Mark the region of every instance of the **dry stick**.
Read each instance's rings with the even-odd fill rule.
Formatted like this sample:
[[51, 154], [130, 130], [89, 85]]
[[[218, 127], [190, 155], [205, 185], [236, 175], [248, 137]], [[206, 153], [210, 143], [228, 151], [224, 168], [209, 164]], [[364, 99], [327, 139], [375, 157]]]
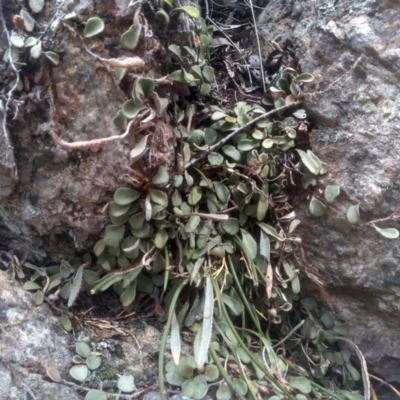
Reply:
[[262, 54], [261, 50], [259, 37], [258, 33], [256, 20], [253, 7], [253, 4], [252, 0], [249, 0], [253, 20], [254, 24], [254, 28], [257, 42], [259, 56], [260, 66], [261, 78], [263, 87], [263, 91], [265, 94], [266, 90], [265, 79], [263, 64], [262, 61]]
[[248, 74], [250, 83], [252, 86], [252, 79], [250, 71], [246, 61], [242, 54], [242, 53], [235, 43], [232, 40], [210, 17], [209, 16], [205, 18], [217, 29], [223, 34], [228, 41], [237, 51], [240, 56], [243, 60], [244, 61], [244, 65], [247, 69]]
[[378, 381], [382, 384], [388, 387], [396, 394], [400, 397], [400, 391], [399, 391], [393, 386], [387, 382], [378, 377], [371, 374], [369, 374], [369, 377]]
[[222, 146], [242, 131], [248, 128], [257, 122], [261, 120], [269, 117], [276, 114], [298, 106], [303, 103], [301, 101], [297, 101], [293, 103], [273, 110], [263, 114], [256, 118], [234, 131], [224, 138], [217, 143], [211, 146], [206, 150], [198, 157], [192, 160], [185, 165], [182, 172], [193, 166], [195, 164], [203, 159], [210, 153], [216, 149]]
[[116, 135], [104, 138], [95, 139], [87, 141], [66, 142], [59, 137], [52, 128], [49, 132], [55, 144], [62, 148], [66, 150], [83, 150], [95, 148], [102, 146], [108, 142], [116, 140], [121, 140], [128, 136], [130, 132], [131, 126], [137, 121], [133, 120], [128, 124], [126, 131], [121, 135]]

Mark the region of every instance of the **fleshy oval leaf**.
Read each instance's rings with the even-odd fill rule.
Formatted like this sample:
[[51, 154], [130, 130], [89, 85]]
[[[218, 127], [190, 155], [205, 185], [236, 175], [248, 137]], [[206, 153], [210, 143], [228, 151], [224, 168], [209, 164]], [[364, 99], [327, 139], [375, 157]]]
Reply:
[[373, 226], [377, 232], [381, 234], [384, 237], [388, 239], [395, 239], [399, 237], [399, 232], [397, 229], [393, 228], [380, 228], [374, 225]]
[[321, 201], [314, 197], [313, 196], [310, 202], [309, 209], [312, 216], [316, 217], [320, 217], [326, 214], [327, 212], [327, 207]]
[[124, 375], [119, 377], [117, 384], [118, 389], [125, 393], [129, 393], [133, 392], [136, 388], [134, 381], [134, 377], [131, 375]]
[[135, 49], [138, 43], [140, 37], [141, 31], [141, 27], [143, 27], [139, 24], [134, 24], [127, 30], [129, 31], [124, 32], [122, 36], [121, 37], [121, 45], [130, 50], [131, 50]]
[[147, 139], [149, 135], [147, 135], [142, 138], [134, 148], [130, 151], [129, 156], [131, 164], [135, 163], [136, 162], [142, 158], [147, 151]]
[[60, 58], [58, 54], [54, 52], [50, 51], [45, 51], [47, 52], [44, 52], [45, 57], [51, 61], [55, 66], [59, 65]]
[[89, 38], [94, 36], [100, 33], [104, 30], [105, 26], [103, 20], [97, 17], [94, 17], [89, 19], [86, 23], [85, 28], [83, 34], [84, 37]]
[[121, 206], [128, 205], [132, 203], [137, 200], [140, 196], [140, 194], [138, 191], [125, 187], [121, 187], [116, 190], [113, 197], [115, 203]]
[[347, 219], [350, 224], [356, 224], [359, 220], [360, 219], [359, 204], [350, 206], [348, 210], [346, 215]]
[[89, 371], [86, 365], [74, 365], [69, 371], [70, 376], [74, 379], [80, 382], [84, 382], [86, 380]]
[[326, 189], [325, 187], [324, 196], [325, 200], [329, 203], [332, 203], [335, 199], [340, 193], [340, 186], [336, 185], [327, 185]]
[[29, 0], [29, 6], [33, 13], [38, 13], [42, 11], [44, 7], [44, 0]]
[[153, 176], [152, 181], [153, 184], [161, 187], [166, 185], [169, 181], [169, 175], [167, 169], [166, 170], [165, 166], [160, 166], [155, 175]]
[[85, 396], [84, 400], [107, 400], [108, 397], [107, 397], [106, 393], [100, 390], [94, 389], [90, 389]]

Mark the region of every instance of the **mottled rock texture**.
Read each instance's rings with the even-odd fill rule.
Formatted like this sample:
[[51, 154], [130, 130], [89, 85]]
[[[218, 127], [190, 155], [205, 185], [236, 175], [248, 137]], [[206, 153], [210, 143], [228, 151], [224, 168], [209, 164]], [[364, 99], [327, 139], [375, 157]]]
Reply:
[[[301, 235], [309, 262], [317, 269], [328, 293], [327, 302], [336, 312], [338, 317], [351, 324], [351, 337], [364, 353], [372, 371], [390, 380], [400, 375], [400, 275], [398, 267], [400, 261], [399, 240], [383, 239], [372, 227], [364, 225], [370, 221], [387, 217], [400, 205], [400, 183], [398, 179], [400, 167], [400, 141], [398, 137], [400, 128], [400, 37], [399, 2], [394, 0], [356, 0], [320, 1], [269, 2], [258, 21], [264, 51], [270, 51], [269, 39], [283, 44], [286, 39], [291, 39], [300, 58], [303, 71], [321, 75], [322, 79], [318, 86], [309, 86], [306, 90], [315, 94], [306, 98], [305, 105], [315, 124], [311, 137], [312, 148], [321, 159], [329, 164], [330, 172], [318, 184], [323, 190], [326, 184], [339, 184], [342, 192], [325, 218], [313, 219], [304, 205], [299, 212], [302, 223]], [[345, 217], [347, 208], [353, 204], [360, 204], [361, 221], [346, 237], [334, 229], [333, 222], [335, 216]], [[400, 229], [400, 222], [388, 221], [376, 225]]]
[[[69, 386], [68, 383], [77, 383], [70, 376], [68, 371], [73, 365], [72, 358], [75, 354], [75, 346], [78, 340], [85, 340], [94, 352], [101, 356], [102, 363], [99, 369], [94, 371], [83, 386], [98, 389], [102, 387], [113, 393], [119, 392], [116, 387], [117, 373], [121, 374], [128, 373], [133, 375], [138, 392], [136, 398], [141, 398], [140, 393], [145, 389], [157, 389], [157, 357], [161, 333], [156, 328], [136, 321], [135, 328], [122, 327], [118, 332], [109, 327], [108, 320], [99, 318], [89, 323], [89, 318], [73, 319], [74, 330], [70, 333], [63, 331], [59, 316], [58, 318], [46, 303], [36, 309], [33, 303], [33, 296], [22, 288], [18, 282], [10, 281], [5, 272], [0, 271], [0, 400], [20, 400], [31, 398], [29, 392], [33, 393], [38, 400], [57, 399], [81, 400], [85, 397], [85, 392]], [[59, 369], [62, 379], [68, 382], [54, 383], [46, 376], [46, 369], [51, 366]], [[115, 335], [107, 339], [101, 337], [102, 332]], [[132, 320], [127, 325], [132, 326]], [[98, 327], [103, 326], [103, 330]]]

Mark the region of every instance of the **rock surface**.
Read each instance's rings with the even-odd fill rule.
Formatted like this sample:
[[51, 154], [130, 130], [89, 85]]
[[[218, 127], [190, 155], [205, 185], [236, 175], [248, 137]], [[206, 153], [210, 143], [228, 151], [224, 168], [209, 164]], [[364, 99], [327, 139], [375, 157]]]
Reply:
[[[320, 159], [328, 163], [330, 170], [318, 185], [323, 189], [328, 184], [340, 185], [341, 193], [326, 217], [317, 220], [311, 217], [305, 206], [300, 211], [303, 243], [310, 263], [316, 267], [328, 293], [327, 303], [334, 309], [339, 317], [351, 325], [351, 338], [361, 347], [372, 372], [399, 384], [400, 366], [400, 310], [399, 240], [383, 239], [367, 222], [390, 216], [400, 204], [400, 183], [398, 179], [400, 167], [400, 143], [398, 136], [400, 125], [400, 41], [399, 37], [400, 25], [398, 0], [342, 0], [337, 2], [327, 1], [294, 1], [292, 6], [276, 1], [270, 1], [257, 21], [266, 51], [270, 51], [268, 40], [284, 43], [285, 39], [291, 39], [300, 58], [303, 71], [321, 75], [319, 86], [309, 87], [305, 90], [315, 94], [306, 98], [305, 106], [312, 116], [315, 124], [311, 139], [313, 149]], [[334, 217], [346, 217], [346, 209], [353, 204], [360, 204], [361, 222], [346, 236], [336, 231], [333, 225]], [[376, 226], [400, 228], [398, 221], [385, 221]]]
[[[53, 399], [63, 399], [80, 400], [84, 398], [85, 391], [80, 390], [67, 371], [73, 366], [72, 358], [75, 354], [75, 345], [77, 341], [89, 338], [90, 348], [102, 357], [102, 365], [88, 379], [82, 386], [98, 389], [102, 387], [113, 393], [118, 393], [116, 386], [117, 373], [121, 374], [128, 373], [133, 375], [137, 389], [136, 398], [143, 398], [138, 394], [157, 388], [157, 368], [160, 333], [155, 327], [141, 323], [135, 323], [135, 328], [121, 329], [120, 334], [107, 339], [93, 341], [95, 331], [89, 333], [87, 324], [83, 318], [71, 333], [67, 333], [62, 329], [60, 320], [46, 303], [35, 310], [31, 294], [21, 288], [19, 283], [8, 280], [5, 272], [0, 272], [0, 400], [21, 400], [32, 397], [30, 392], [34, 394], [38, 400]], [[51, 366], [56, 367], [61, 372], [62, 383], [55, 383], [46, 377], [46, 369]], [[113, 331], [108, 329], [96, 329], [99, 334]], [[99, 320], [98, 325], [107, 322]], [[125, 399], [129, 396], [122, 396], [121, 399]]]

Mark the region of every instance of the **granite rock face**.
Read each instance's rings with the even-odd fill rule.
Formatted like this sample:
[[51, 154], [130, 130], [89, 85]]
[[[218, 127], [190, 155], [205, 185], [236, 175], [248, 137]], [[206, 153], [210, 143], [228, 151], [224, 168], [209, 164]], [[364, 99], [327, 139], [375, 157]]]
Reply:
[[[114, 69], [108, 67], [92, 54], [108, 59], [131, 56], [146, 57], [144, 75], [155, 78], [166, 74], [167, 61], [165, 57], [165, 47], [161, 46], [156, 32], [140, 42], [134, 52], [126, 50], [120, 46], [120, 37], [132, 24], [133, 10], [128, 7], [129, 1], [125, 0], [102, 2], [88, 0], [70, 3], [68, 10], [76, 14], [75, 22], [69, 25], [61, 21], [67, 11], [58, 9], [59, 4], [56, 0], [47, 2], [44, 11], [34, 16], [37, 23], [47, 26], [51, 15], [56, 16], [43, 39], [44, 48], [58, 53], [61, 61], [58, 66], [49, 67], [45, 62], [33, 64], [31, 69], [22, 69], [21, 78], [25, 83], [24, 89], [16, 97], [20, 105], [14, 121], [11, 108], [6, 123], [3, 127], [4, 115], [0, 103], [0, 242], [8, 248], [16, 250], [20, 256], [26, 254], [37, 262], [64, 259], [90, 248], [104, 229], [106, 218], [103, 208], [117, 188], [127, 185], [126, 176], [130, 165], [128, 153], [140, 140], [145, 133], [135, 134], [134, 129], [126, 139], [109, 142], [100, 148], [69, 151], [55, 145], [48, 133], [52, 128], [51, 110], [47, 98], [49, 81], [53, 86], [55, 113], [61, 127], [60, 138], [68, 142], [87, 141], [121, 134], [112, 121], [122, 106], [130, 97], [131, 89], [129, 79], [123, 90], [116, 79]], [[152, 157], [162, 159], [163, 153], [172, 150], [166, 142], [173, 132], [166, 122], [160, 119], [153, 135], [157, 154], [149, 153]], [[101, 36], [85, 40], [85, 44], [76, 36], [73, 29], [81, 35], [87, 19], [100, 14], [106, 23], [106, 28]], [[4, 16], [8, 29], [12, 30], [12, 17], [20, 13], [21, 7], [16, 2], [8, 0], [3, 3]], [[0, 37], [0, 54], [5, 54], [8, 44], [2, 29]], [[0, 91], [6, 95], [10, 83], [2, 76], [0, 80]], [[0, 70], [6, 70], [8, 63], [1, 58]]]
[[[72, 358], [75, 354], [75, 346], [78, 341], [86, 341], [93, 351], [101, 357], [102, 363], [99, 369], [92, 372], [82, 387], [107, 390], [113, 393], [117, 393], [116, 381], [119, 374], [129, 373], [134, 376], [137, 391], [135, 398], [142, 398], [141, 393], [157, 389], [157, 356], [159, 349], [160, 331], [153, 327], [144, 323], [136, 323], [134, 328], [114, 330], [110, 327], [105, 329], [109, 320], [96, 319], [94, 327], [103, 324], [103, 330], [93, 328], [85, 317], [77, 324], [75, 319], [73, 332], [68, 333], [63, 330], [60, 320], [46, 302], [38, 308], [34, 307], [32, 294], [24, 290], [18, 282], [9, 280], [7, 274], [0, 269], [0, 400], [21, 400], [34, 397], [41, 400], [52, 399], [63, 399], [80, 400], [85, 397], [85, 391], [79, 390], [78, 382], [74, 381], [69, 374], [69, 370], [73, 365]], [[46, 375], [47, 367], [56, 367], [60, 372], [63, 383], [54, 383]], [[102, 338], [101, 333], [115, 334], [108, 338]], [[122, 399], [130, 397], [122, 395]]]
[[[400, 374], [400, 276], [398, 265], [400, 261], [399, 240], [384, 239], [366, 222], [389, 217], [400, 204], [400, 184], [398, 177], [400, 170], [400, 99], [399, 95], [400, 77], [400, 24], [398, 2], [393, 0], [342, 0], [337, 2], [319, 1], [269, 2], [259, 19], [258, 24], [265, 52], [269, 51], [268, 40], [284, 43], [286, 39], [291, 39], [301, 61], [302, 71], [318, 75], [318, 85], [307, 86], [306, 91], [314, 95], [306, 96], [305, 105], [315, 125], [310, 138], [313, 150], [330, 168], [329, 173], [318, 183], [321, 190], [328, 184], [339, 184], [342, 192], [325, 218], [317, 219], [312, 218], [305, 205], [298, 213], [302, 222], [300, 235], [309, 261], [318, 271], [328, 293], [327, 303], [336, 311], [337, 316], [351, 325], [351, 337], [364, 353], [372, 371], [390, 381]], [[346, 217], [346, 209], [353, 204], [360, 204], [361, 220], [346, 237], [334, 229], [334, 217]], [[394, 221], [378, 222], [376, 226], [400, 228], [400, 222]]]

